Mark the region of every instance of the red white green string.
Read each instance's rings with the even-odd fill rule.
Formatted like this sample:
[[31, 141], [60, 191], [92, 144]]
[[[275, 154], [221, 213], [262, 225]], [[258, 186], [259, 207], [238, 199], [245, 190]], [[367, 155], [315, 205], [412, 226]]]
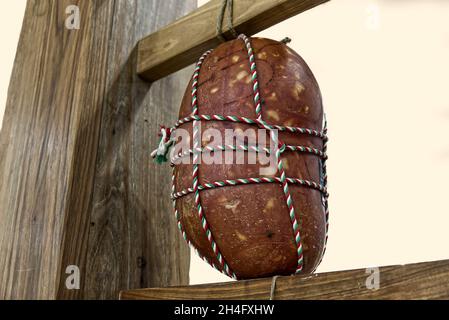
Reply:
[[[177, 155], [170, 161], [174, 167], [177, 161], [183, 157], [193, 155], [193, 187], [176, 193], [175, 186], [175, 177], [173, 169], [172, 199], [178, 227], [187, 243], [192, 246], [200, 257], [216, 269], [233, 278], [238, 278], [226, 262], [211, 232], [200, 198], [200, 191], [231, 186], [264, 183], [281, 183], [288, 209], [297, 248], [297, 263], [296, 274], [303, 270], [303, 249], [299, 225], [289, 188], [289, 184], [296, 184], [318, 190], [322, 195], [325, 212], [325, 243], [319, 262], [323, 258], [326, 248], [328, 236], [329, 219], [326, 164], [327, 156], [327, 121], [322, 132], [304, 128], [268, 124], [262, 118], [261, 98], [256, 63], [250, 40], [244, 34], [238, 37], [243, 40], [247, 49], [251, 72], [256, 118], [255, 120], [240, 116], [198, 115], [198, 81], [201, 68], [206, 58], [212, 51], [207, 52], [199, 59], [194, 72], [192, 86], [192, 115], [183, 119], [178, 120], [174, 127], [169, 129], [171, 133], [182, 125], [193, 122], [193, 149]], [[273, 141], [277, 142], [274, 130], [308, 135], [321, 138], [324, 142], [322, 151], [309, 147], [280, 144], [275, 153], [280, 177], [274, 177], [248, 178], [220, 181], [200, 185], [198, 173], [199, 167], [199, 156], [206, 151], [211, 152], [232, 150], [233, 151], [271, 152], [268, 149], [242, 145], [238, 146], [228, 145], [202, 148], [199, 129], [201, 121], [224, 121], [251, 124], [270, 131], [270, 136]], [[203, 256], [191, 243], [182, 225], [180, 215], [176, 208], [176, 200], [193, 192], [199, 216], [203, 228], [219, 263], [219, 266]], [[322, 168], [321, 184], [306, 180], [287, 177], [281, 156], [286, 151], [294, 151], [311, 154], [321, 158]], [[161, 144], [159, 149], [164, 148]], [[168, 153], [168, 149], [163, 151]]]
[[[217, 181], [211, 183], [207, 183], [198, 186], [199, 191], [209, 190], [225, 187], [244, 185], [258, 184], [271, 183], [282, 183], [281, 177], [262, 177], [260, 178], [244, 178], [231, 180]], [[295, 184], [314, 189], [322, 193], [326, 197], [328, 196], [327, 189], [321, 185], [316, 183], [312, 181], [302, 179], [294, 178], [285, 178], [289, 184]], [[194, 193], [194, 188], [189, 188], [184, 190], [177, 192], [172, 193], [172, 199], [176, 200], [190, 194]]]
[[[237, 277], [232, 271], [226, 262], [215, 240], [206, 218], [201, 202], [199, 187], [199, 157], [200, 153], [196, 151], [200, 147], [201, 143], [200, 130], [199, 130], [201, 121], [194, 120], [193, 125], [193, 176], [192, 174], [193, 182], [193, 187], [195, 203], [197, 207], [199, 219], [201, 220], [201, 224], [214, 253], [220, 265], [221, 271], [233, 278]], [[192, 88], [192, 116], [198, 115], [198, 98], [197, 98], [199, 74], [203, 63], [206, 58], [212, 51], [207, 51], [200, 59], [195, 69], [193, 77]]]
[[257, 120], [262, 121], [262, 112], [260, 94], [258, 76], [256, 63], [254, 54], [252, 46], [250, 40], [246, 36], [242, 34], [238, 38], [244, 41], [248, 54], [249, 61], [251, 73], [251, 78], [253, 85], [254, 100], [256, 116], [257, 116]]
[[212, 115], [197, 115], [195, 116], [190, 116], [179, 120], [172, 129], [178, 128], [182, 125], [195, 121], [226, 121], [238, 123], [252, 124], [257, 125], [262, 129], [270, 130], [277, 130], [283, 132], [287, 132], [299, 134], [305, 134], [309, 135], [323, 139], [326, 137], [323, 132], [305, 128], [286, 126], [284, 126], [269, 124], [262, 120], [255, 120], [244, 117], [234, 116]]
[[[264, 152], [269, 155], [271, 153], [270, 149], [266, 147], [260, 148], [258, 146], [240, 145], [220, 145], [218, 146], [207, 146], [203, 148], [198, 147], [197, 149], [190, 149], [184, 152], [180, 153], [171, 159], [171, 166], [177, 165], [182, 159], [195, 153], [204, 153], [206, 152], [211, 153], [227, 151], [253, 152], [258, 153]], [[303, 153], [307, 153], [315, 155], [323, 159], [326, 158], [325, 153], [315, 148], [300, 146], [285, 145], [285, 151], [295, 151]]]
[[[292, 198], [289, 190], [289, 186], [286, 175], [281, 155], [283, 151], [282, 148], [277, 148], [276, 153], [276, 159], [278, 163], [278, 170], [280, 174], [280, 178], [286, 202], [289, 212], [289, 216], [291, 221], [297, 249], [297, 264], [296, 273], [303, 271], [303, 248], [299, 225], [297, 220]], [[255, 108], [257, 119], [258, 121], [262, 121], [262, 115], [260, 97], [258, 77], [254, 54], [251, 43], [249, 38], [244, 35], [238, 37], [244, 41], [247, 49], [252, 75]], [[273, 141], [277, 142], [277, 136], [274, 135], [275, 131], [272, 130], [270, 135]], [[283, 147], [285, 150], [285, 145]]]
[[[318, 263], [315, 267], [313, 273], [321, 263], [326, 251], [328, 239], [329, 225], [329, 209], [328, 202], [329, 194], [325, 193], [322, 198], [325, 211], [325, 240], [321, 256]], [[327, 161], [327, 156], [322, 159], [322, 184], [327, 188], [328, 181], [327, 170], [327, 166], [326, 159]], [[324, 123], [323, 133], [325, 137], [323, 140], [323, 152], [326, 156], [327, 153], [328, 141], [327, 132], [328, 134], [327, 120], [325, 116]]]
[[[202, 255], [199, 251], [191, 242], [188, 238], [188, 237], [185, 231], [181, 222], [181, 217], [176, 207], [176, 199], [173, 198], [173, 206], [175, 215], [177, 222], [178, 228], [180, 231], [184, 239], [187, 243], [196, 253], [199, 257], [209, 264], [214, 268], [219, 271], [221, 271], [217, 266], [208, 259]], [[172, 184], [172, 192], [175, 192], [175, 178], [174, 169], [173, 167]]]

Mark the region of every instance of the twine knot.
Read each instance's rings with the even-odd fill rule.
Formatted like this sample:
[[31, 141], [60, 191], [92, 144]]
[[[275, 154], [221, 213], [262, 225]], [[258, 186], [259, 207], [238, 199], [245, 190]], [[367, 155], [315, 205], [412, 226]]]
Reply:
[[175, 140], [171, 137], [172, 133], [173, 133], [173, 129], [169, 128], [164, 127], [166, 126], [161, 126], [160, 132], [159, 137], [160, 135], [160, 139], [158, 148], [154, 150], [151, 154], [152, 158], [154, 158], [156, 163], [161, 164], [167, 162], [168, 160], [167, 156], [169, 152], [170, 148], [173, 144]]
[[280, 153], [284, 153], [285, 152], [287, 147], [286, 144], [279, 140], [278, 148], [279, 148]]

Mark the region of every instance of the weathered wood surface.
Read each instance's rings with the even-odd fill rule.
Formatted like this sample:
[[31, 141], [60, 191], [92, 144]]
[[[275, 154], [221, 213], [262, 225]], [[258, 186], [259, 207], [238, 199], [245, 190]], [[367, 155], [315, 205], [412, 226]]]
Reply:
[[[146, 37], [140, 41], [139, 46], [137, 72], [145, 79], [152, 81], [159, 79], [196, 61], [202, 53], [220, 44], [216, 29], [218, 17], [223, 0], [212, 0], [195, 11], [160, 30]], [[243, 33], [250, 36], [291, 17], [328, 1], [324, 0], [234, 0], [234, 29], [239, 33]], [[226, 13], [222, 30], [227, 40], [232, 37], [227, 20]]]
[[[274, 299], [393, 299], [449, 299], [449, 260], [414, 264], [400, 266], [392, 266], [379, 268], [379, 289], [368, 289], [366, 282], [371, 273], [367, 273], [366, 269], [325, 273], [304, 277], [300, 276], [282, 277], [277, 279]], [[272, 279], [264, 279], [183, 287], [135, 290], [121, 292], [121, 299], [126, 300], [149, 299], [157, 300], [161, 299], [242, 299], [247, 300], [256, 299], [269, 299]]]
[[[155, 167], [149, 157], [150, 148], [156, 145], [158, 124], [174, 122], [191, 70], [186, 70], [152, 85], [139, 80], [135, 73], [137, 56], [135, 48], [139, 39], [193, 10], [196, 4], [194, 0], [183, 1], [67, 0], [29, 0], [9, 90], [3, 127], [0, 140], [0, 299], [117, 298], [120, 289], [188, 284], [189, 251], [178, 234], [169, 199], [169, 168]], [[80, 6], [81, 27], [78, 31], [65, 29], [66, 7], [73, 4]], [[79, 266], [81, 273], [81, 289], [69, 291], [65, 286], [67, 265]]]

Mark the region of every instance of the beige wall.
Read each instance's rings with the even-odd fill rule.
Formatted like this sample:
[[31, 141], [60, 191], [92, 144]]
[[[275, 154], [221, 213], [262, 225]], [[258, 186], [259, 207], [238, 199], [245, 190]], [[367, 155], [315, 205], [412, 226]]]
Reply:
[[26, 0], [16, 0], [0, 1], [0, 31], [2, 44], [0, 52], [0, 129], [3, 122], [3, 118], [7, 95], [7, 92], [16, 50], [20, 33], [25, 8]]
[[[401, 1], [383, 0], [333, 0], [328, 3], [291, 19], [259, 34], [261, 36], [280, 40], [286, 36], [293, 39], [291, 46], [306, 60], [315, 74], [321, 87], [330, 128], [329, 164], [330, 194], [330, 228], [328, 250], [318, 272], [443, 259], [449, 259], [449, 206], [447, 202], [449, 174], [449, 0], [405, 0]], [[191, 272], [192, 283], [227, 279], [195, 257]]]
[[[329, 163], [331, 224], [328, 251], [318, 272], [353, 268], [424, 261], [449, 258], [448, 243], [449, 207], [446, 200], [449, 175], [449, 2], [442, 0], [405, 0], [401, 1], [383, 0], [333, 0], [327, 4], [284, 22], [258, 35], [278, 39], [288, 36], [293, 39], [292, 48], [302, 55], [314, 72], [321, 86], [330, 127]], [[0, 119], [2, 118], [9, 78], [19, 33], [25, 0], [0, 1], [0, 29], [3, 46], [0, 52]], [[192, 258], [191, 283], [199, 283], [228, 280], [195, 256]]]

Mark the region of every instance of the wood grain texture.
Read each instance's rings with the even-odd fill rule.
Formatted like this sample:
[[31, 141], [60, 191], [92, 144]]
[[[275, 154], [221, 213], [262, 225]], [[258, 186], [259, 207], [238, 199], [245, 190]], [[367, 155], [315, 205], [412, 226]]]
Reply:
[[[149, 152], [157, 142], [158, 124], [175, 120], [180, 100], [191, 73], [189, 69], [152, 85], [142, 81], [135, 76], [136, 60], [136, 46], [138, 39], [194, 9], [196, 1], [55, 0], [29, 0], [9, 89], [4, 122], [0, 138], [0, 293], [0, 299], [117, 298], [120, 290], [138, 287], [180, 285], [188, 283], [189, 250], [178, 234], [169, 199], [169, 169], [155, 168], [149, 158]], [[81, 27], [78, 31], [65, 29], [66, 7], [74, 4], [80, 7]], [[81, 289], [69, 291], [65, 286], [67, 265], [79, 266], [81, 273]]]
[[[152, 81], [159, 79], [196, 61], [202, 53], [217, 46], [221, 42], [217, 37], [216, 29], [218, 16], [223, 0], [212, 0], [195, 11], [164, 28], [142, 39], [139, 44], [137, 72], [145, 79]], [[291, 17], [330, 0], [234, 0], [234, 29], [239, 33], [243, 33], [250, 36], [285, 20]], [[227, 20], [223, 24], [223, 34], [228, 39], [232, 39]]]
[[[364, 269], [326, 273], [303, 277], [299, 276], [282, 277], [278, 278], [276, 284], [275, 299], [380, 299], [390, 300], [399, 299], [449, 299], [449, 260], [429, 262], [399, 266], [380, 267], [380, 286], [378, 290], [367, 289], [366, 284], [367, 279], [370, 274]], [[196, 286], [137, 290], [121, 292], [121, 299], [126, 300], [150, 299], [154, 300], [171, 299], [207, 299], [260, 300], [269, 299], [272, 279], [251, 280], [218, 284], [200, 285]]]

